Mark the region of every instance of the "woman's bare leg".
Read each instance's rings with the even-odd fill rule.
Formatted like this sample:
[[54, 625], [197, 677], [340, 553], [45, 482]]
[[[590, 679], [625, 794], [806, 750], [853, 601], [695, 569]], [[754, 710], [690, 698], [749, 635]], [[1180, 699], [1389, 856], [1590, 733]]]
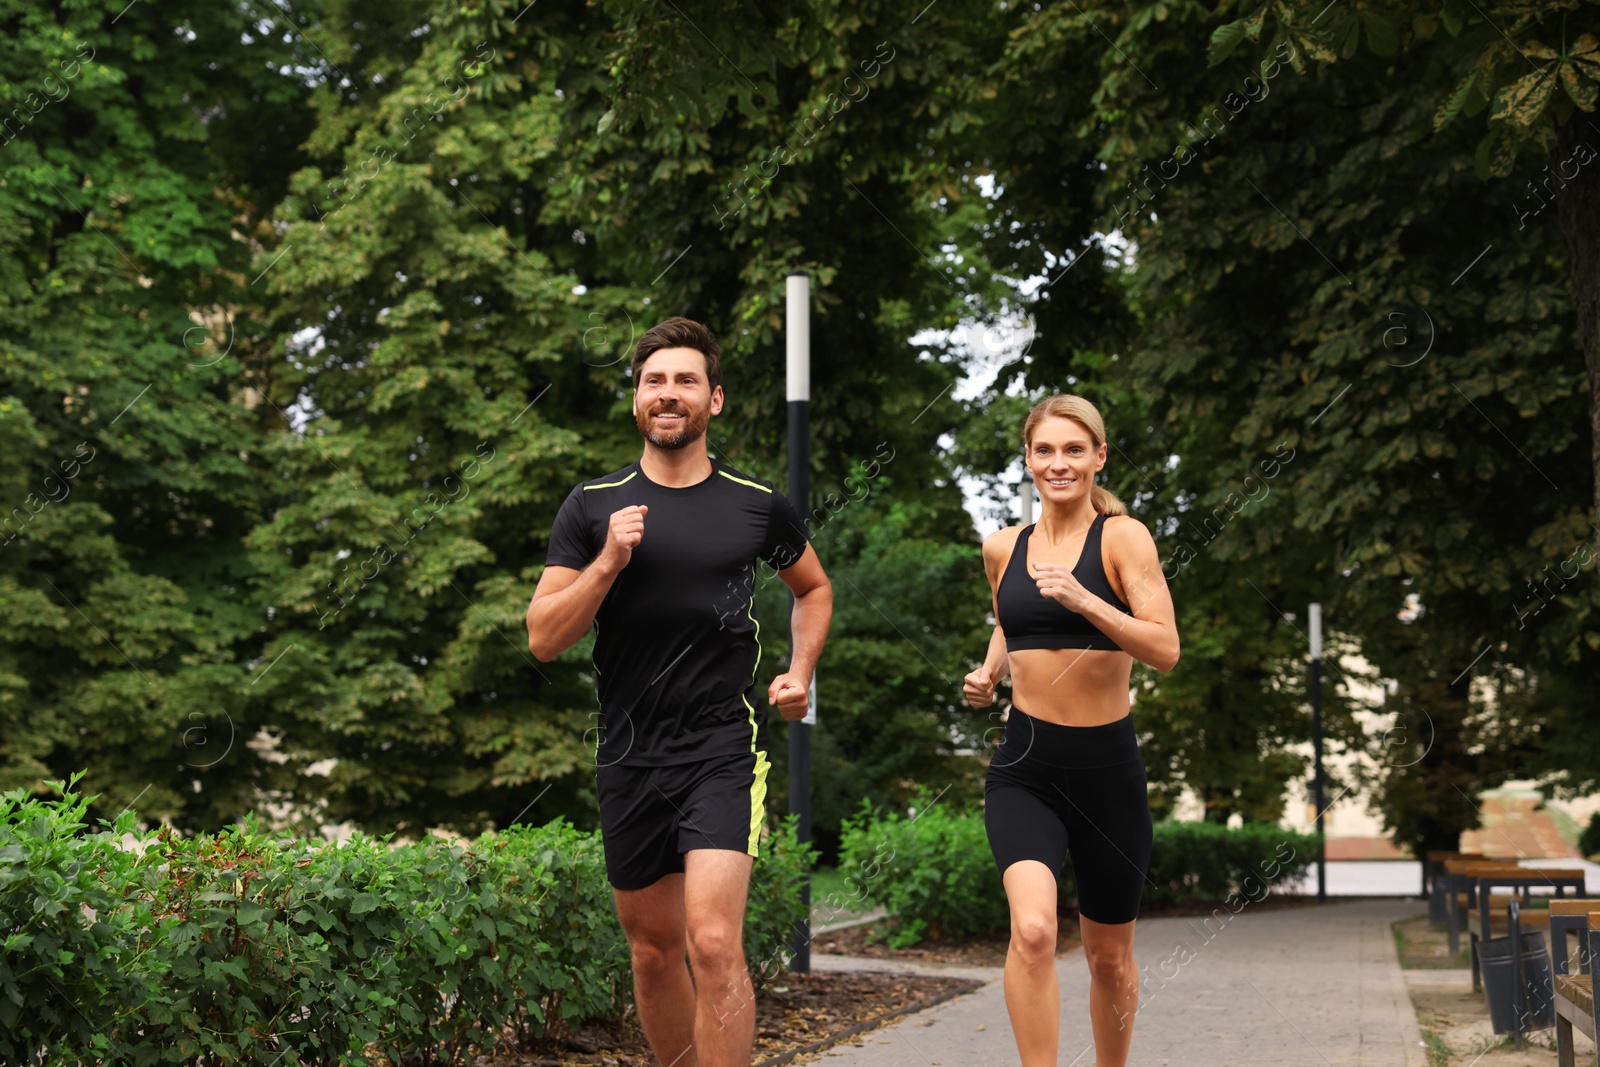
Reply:
[[1118, 924], [1103, 924], [1080, 916], [1080, 935], [1091, 976], [1090, 1015], [1096, 1051], [1096, 1067], [1126, 1067], [1138, 1002], [1138, 972], [1132, 955], [1135, 921]]
[[1034, 860], [1021, 860], [1008, 866], [1002, 875], [1011, 915], [1011, 935], [1004, 971], [1004, 995], [1023, 1067], [1055, 1067], [1058, 1053], [1060, 1005], [1058, 980], [1055, 968], [1057, 885], [1056, 878], [1044, 864]]

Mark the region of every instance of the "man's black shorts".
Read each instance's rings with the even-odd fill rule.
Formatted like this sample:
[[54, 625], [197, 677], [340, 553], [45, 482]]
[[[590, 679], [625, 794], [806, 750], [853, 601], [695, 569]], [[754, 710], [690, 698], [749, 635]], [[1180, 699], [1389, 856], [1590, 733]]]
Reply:
[[607, 765], [597, 769], [597, 785], [604, 852], [610, 884], [623, 891], [645, 889], [667, 874], [684, 872], [683, 853], [695, 849], [725, 849], [758, 856], [759, 834], [764, 821], [767, 773], [771, 767], [764, 749], [695, 762], [662, 766]]

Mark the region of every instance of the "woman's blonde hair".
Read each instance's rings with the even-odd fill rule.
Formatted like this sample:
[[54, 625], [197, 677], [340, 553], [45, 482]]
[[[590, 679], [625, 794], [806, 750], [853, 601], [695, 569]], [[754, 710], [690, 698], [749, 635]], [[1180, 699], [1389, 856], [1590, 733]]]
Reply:
[[[1026, 455], [1031, 453], [1032, 437], [1039, 424], [1047, 417], [1062, 417], [1078, 422], [1087, 430], [1096, 449], [1106, 443], [1106, 434], [1103, 419], [1094, 404], [1081, 396], [1069, 394], [1055, 394], [1041, 401], [1031, 409], [1024, 422], [1022, 432]], [[1096, 513], [1107, 515], [1128, 515], [1126, 507], [1116, 495], [1096, 483], [1091, 488], [1091, 501]]]

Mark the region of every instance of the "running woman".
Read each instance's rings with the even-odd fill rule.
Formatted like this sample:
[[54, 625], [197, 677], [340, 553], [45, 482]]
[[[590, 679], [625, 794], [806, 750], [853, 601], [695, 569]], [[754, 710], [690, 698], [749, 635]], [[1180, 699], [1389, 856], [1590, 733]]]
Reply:
[[632, 359], [633, 414], [644, 441], [642, 458], [622, 469], [579, 484], [564, 501], [551, 532], [547, 561], [527, 613], [530, 649], [543, 662], [558, 656], [595, 625], [594, 662], [599, 679], [600, 727], [596, 750], [597, 788], [608, 878], [631, 952], [636, 1002], [643, 1030], [659, 1063], [673, 1067], [743, 1067], [750, 1064], [755, 1002], [741, 942], [748, 883], [763, 824], [768, 765], [765, 706], [757, 707], [758, 629], [753, 612], [756, 562], [773, 566], [794, 595], [791, 662], [768, 686], [765, 700], [790, 721], [805, 716], [811, 679], [831, 620], [832, 590], [798, 513], [772, 485], [709, 457], [704, 431], [723, 406], [719, 344], [705, 325], [675, 316], [643, 334]]
[[1042, 497], [1041, 519], [1034, 525], [1004, 528], [985, 539], [983, 554], [997, 622], [984, 664], [965, 678], [964, 693], [975, 708], [993, 704], [998, 680], [1011, 673], [1013, 700], [1003, 741], [994, 753], [985, 781], [986, 828], [1010, 906], [1011, 934], [1004, 974], [1005, 999], [1023, 1067], [1053, 1067], [1057, 1062], [1060, 1008], [1055, 966], [1057, 879], [1064, 856], [1070, 854], [1078, 890], [1082, 944], [1091, 975], [1090, 1014], [1098, 1067], [1124, 1067], [1130, 1046], [1139, 979], [1132, 954], [1134, 927], [1153, 843], [1145, 773], [1130, 713], [1129, 682], [1133, 660], [1170, 672], [1180, 658], [1174, 611], [1152, 536], [1112, 493], [1093, 483], [1108, 454], [1104, 424], [1095, 406], [1080, 396], [1055, 395], [1033, 407], [1023, 425], [1027, 468]]

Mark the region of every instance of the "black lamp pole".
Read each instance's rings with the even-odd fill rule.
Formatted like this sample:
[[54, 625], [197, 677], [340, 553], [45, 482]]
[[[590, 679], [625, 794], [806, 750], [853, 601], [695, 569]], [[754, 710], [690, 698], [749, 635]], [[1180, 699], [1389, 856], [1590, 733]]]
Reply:
[[[810, 384], [809, 275], [805, 272], [791, 272], [786, 278], [786, 314], [789, 498], [803, 517], [809, 513], [808, 492], [809, 451], [808, 419]], [[806, 719], [788, 722], [788, 791], [790, 812], [798, 816], [797, 835], [802, 846], [811, 842], [811, 786], [810, 732], [816, 720], [816, 684], [813, 676]], [[793, 931], [791, 969], [798, 973], [810, 973], [810, 876], [808, 870], [801, 883], [802, 914]]]
[[1310, 603], [1310, 634], [1311, 652], [1310, 679], [1313, 720], [1315, 832], [1318, 840], [1318, 901], [1326, 901], [1326, 872], [1324, 824], [1324, 804], [1325, 788], [1323, 762], [1323, 725], [1321, 699], [1322, 634], [1321, 603]]

